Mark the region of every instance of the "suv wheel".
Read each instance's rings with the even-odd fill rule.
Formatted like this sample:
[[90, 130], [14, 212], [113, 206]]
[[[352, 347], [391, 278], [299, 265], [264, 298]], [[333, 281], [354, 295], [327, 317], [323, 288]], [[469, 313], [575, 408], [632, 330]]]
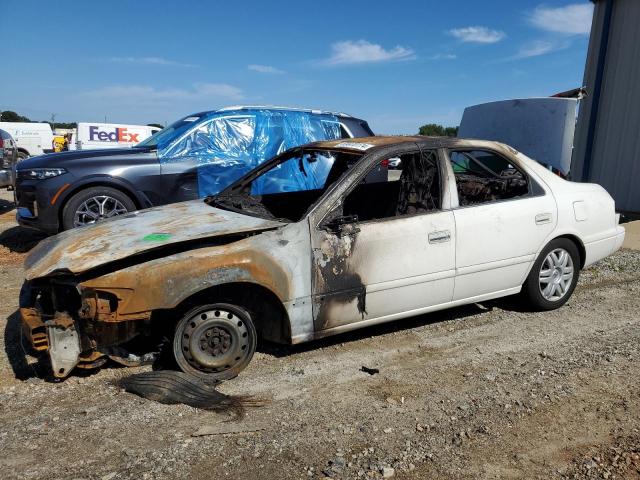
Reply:
[[538, 310], [550, 310], [558, 308], [565, 304], [573, 293], [579, 277], [580, 263], [580, 257], [577, 247], [570, 239], [560, 238], [552, 241], [545, 247], [534, 264], [528, 277], [523, 286], [522, 292], [532, 307]]
[[231, 304], [220, 303], [196, 307], [186, 313], [177, 326], [174, 338], [173, 349], [176, 361], [181, 370], [205, 380], [216, 381], [226, 380], [236, 377], [250, 362], [256, 349], [257, 339], [256, 330], [249, 313], [242, 308]]
[[64, 230], [93, 224], [102, 220], [127, 213], [136, 209], [134, 202], [125, 194], [120, 191], [113, 188], [100, 186], [88, 188], [77, 193], [68, 201], [63, 210], [62, 225]]

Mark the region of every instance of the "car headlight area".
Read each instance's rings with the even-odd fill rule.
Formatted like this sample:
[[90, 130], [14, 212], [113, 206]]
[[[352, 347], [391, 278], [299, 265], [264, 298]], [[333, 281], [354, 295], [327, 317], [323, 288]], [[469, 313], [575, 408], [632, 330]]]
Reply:
[[41, 180], [56, 177], [67, 173], [67, 170], [63, 168], [33, 168], [31, 169], [22, 169], [17, 171], [17, 176], [21, 179], [26, 179]]

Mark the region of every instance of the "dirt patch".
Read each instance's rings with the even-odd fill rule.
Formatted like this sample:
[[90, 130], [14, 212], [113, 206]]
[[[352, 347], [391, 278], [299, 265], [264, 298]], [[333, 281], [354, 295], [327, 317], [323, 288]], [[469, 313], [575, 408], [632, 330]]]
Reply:
[[[401, 479], [504, 478], [638, 478], [638, 436], [640, 432], [640, 279], [640, 252], [625, 250], [585, 271], [573, 298], [561, 310], [544, 313], [525, 312], [509, 299], [417, 317], [294, 347], [262, 346], [247, 369], [239, 377], [217, 387], [224, 396], [249, 395], [273, 399], [267, 406], [247, 410], [239, 422], [226, 422], [228, 415], [179, 404], [167, 405], [140, 398], [115, 385], [125, 376], [149, 371], [149, 367], [127, 368], [113, 367], [51, 383], [42, 378], [46, 367], [21, 346], [19, 320], [15, 310], [22, 278], [21, 263], [7, 263], [0, 268], [0, 344], [0, 443], [3, 449], [0, 464], [4, 479], [100, 478], [105, 479], [234, 478], [381, 478], [385, 475]], [[380, 370], [374, 375], [361, 371], [362, 365]]]

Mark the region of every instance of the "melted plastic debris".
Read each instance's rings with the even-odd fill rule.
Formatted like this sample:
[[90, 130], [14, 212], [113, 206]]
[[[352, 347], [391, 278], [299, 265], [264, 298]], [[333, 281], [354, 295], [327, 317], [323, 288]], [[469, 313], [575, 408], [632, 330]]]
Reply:
[[244, 417], [245, 407], [257, 407], [266, 404], [265, 400], [250, 396], [232, 396], [221, 393], [215, 389], [217, 383], [206, 382], [184, 372], [169, 370], [159, 370], [132, 375], [119, 380], [119, 386], [129, 392], [150, 400], [165, 404], [184, 404], [201, 409], [220, 412], [231, 412], [236, 420]]

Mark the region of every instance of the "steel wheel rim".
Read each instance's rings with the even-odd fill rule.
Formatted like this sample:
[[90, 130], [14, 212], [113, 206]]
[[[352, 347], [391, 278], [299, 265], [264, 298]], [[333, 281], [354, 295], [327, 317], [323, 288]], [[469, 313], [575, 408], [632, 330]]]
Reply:
[[92, 196], [86, 200], [79, 206], [74, 215], [74, 227], [80, 227], [92, 224], [108, 218], [128, 213], [128, 209], [116, 198], [106, 195]]
[[181, 334], [179, 346], [183, 356], [191, 368], [204, 373], [217, 373], [232, 369], [238, 365], [243, 364], [251, 354], [250, 342], [251, 336], [246, 322], [233, 312], [225, 309], [215, 309], [197, 313], [184, 324]]
[[556, 248], [547, 254], [541, 265], [539, 273], [539, 288], [542, 295], [547, 301], [555, 302], [564, 298], [567, 294], [572, 284], [574, 276], [574, 268], [573, 261], [569, 252], [562, 248]]

